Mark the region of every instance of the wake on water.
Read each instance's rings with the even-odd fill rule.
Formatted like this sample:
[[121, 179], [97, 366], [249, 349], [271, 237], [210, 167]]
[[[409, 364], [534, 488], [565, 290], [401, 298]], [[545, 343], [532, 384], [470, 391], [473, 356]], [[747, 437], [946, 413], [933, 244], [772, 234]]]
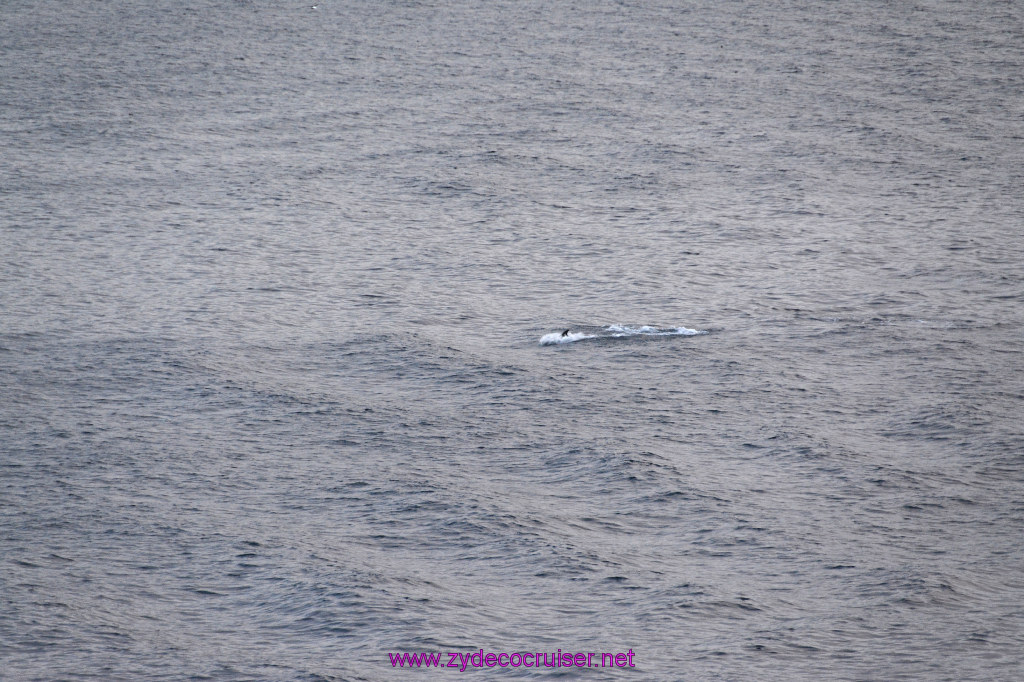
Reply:
[[707, 330], [697, 330], [684, 327], [668, 328], [660, 328], [646, 325], [637, 327], [633, 327], [625, 325], [611, 325], [589, 333], [578, 331], [564, 335], [558, 332], [544, 335], [540, 338], [539, 345], [551, 345], [571, 343], [587, 339], [618, 338], [644, 336], [689, 336], [707, 334]]

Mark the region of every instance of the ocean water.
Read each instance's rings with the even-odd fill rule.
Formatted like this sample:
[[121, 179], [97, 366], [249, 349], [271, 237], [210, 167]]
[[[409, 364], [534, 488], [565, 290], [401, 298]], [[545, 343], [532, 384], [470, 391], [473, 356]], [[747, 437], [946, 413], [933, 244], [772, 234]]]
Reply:
[[[561, 1], [380, 0], [68, 2], [7, 0], [0, 4], [0, 678], [7, 680], [346, 680], [526, 678], [673, 680], [1018, 680], [1024, 678], [1024, 7], [1018, 1]], [[634, 668], [478, 668], [397, 672], [389, 652], [634, 652]]]

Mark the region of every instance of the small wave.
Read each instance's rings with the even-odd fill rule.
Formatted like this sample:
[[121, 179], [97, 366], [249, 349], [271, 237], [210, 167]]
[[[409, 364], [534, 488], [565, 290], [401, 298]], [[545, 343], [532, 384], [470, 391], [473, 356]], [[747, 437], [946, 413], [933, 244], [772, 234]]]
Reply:
[[570, 343], [590, 338], [596, 338], [595, 336], [585, 334], [581, 332], [574, 332], [564, 336], [559, 332], [543, 335], [539, 342], [542, 345], [549, 345]]
[[661, 328], [647, 325], [639, 326], [633, 326], [616, 324], [601, 328], [589, 333], [582, 331], [571, 332], [565, 335], [557, 332], [544, 335], [539, 340], [539, 345], [551, 345], [571, 343], [587, 339], [616, 338], [639, 336], [689, 336], [707, 334], [709, 331], [692, 329], [681, 326], [672, 328]]
[[661, 336], [683, 335], [687, 336], [707, 334], [709, 331], [690, 329], [682, 326], [674, 328], [660, 328], [649, 326], [632, 327], [624, 325], [612, 325], [606, 328], [612, 333], [611, 336], [616, 337], [640, 335]]

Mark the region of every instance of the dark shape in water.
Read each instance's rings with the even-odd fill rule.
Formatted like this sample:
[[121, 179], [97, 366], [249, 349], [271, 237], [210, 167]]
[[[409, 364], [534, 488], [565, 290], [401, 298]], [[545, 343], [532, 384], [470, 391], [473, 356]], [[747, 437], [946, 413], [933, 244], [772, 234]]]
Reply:
[[568, 335], [570, 331], [571, 330], [567, 329], [562, 332], [561, 336], [564, 337], [568, 336]]

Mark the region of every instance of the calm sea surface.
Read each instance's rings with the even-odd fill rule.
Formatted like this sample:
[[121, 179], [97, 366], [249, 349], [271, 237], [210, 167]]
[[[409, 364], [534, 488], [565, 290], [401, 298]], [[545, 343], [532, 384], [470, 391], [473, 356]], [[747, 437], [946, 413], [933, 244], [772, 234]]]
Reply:
[[[1024, 678], [1024, 7], [1019, 1], [414, 1], [382, 0], [73, 2], [6, 0], [0, 6], [0, 678], [7, 680], [344, 680], [529, 678], [667, 680], [1019, 680]], [[476, 652], [634, 652], [634, 669], [480, 668], [412, 673], [393, 670], [388, 652]]]

